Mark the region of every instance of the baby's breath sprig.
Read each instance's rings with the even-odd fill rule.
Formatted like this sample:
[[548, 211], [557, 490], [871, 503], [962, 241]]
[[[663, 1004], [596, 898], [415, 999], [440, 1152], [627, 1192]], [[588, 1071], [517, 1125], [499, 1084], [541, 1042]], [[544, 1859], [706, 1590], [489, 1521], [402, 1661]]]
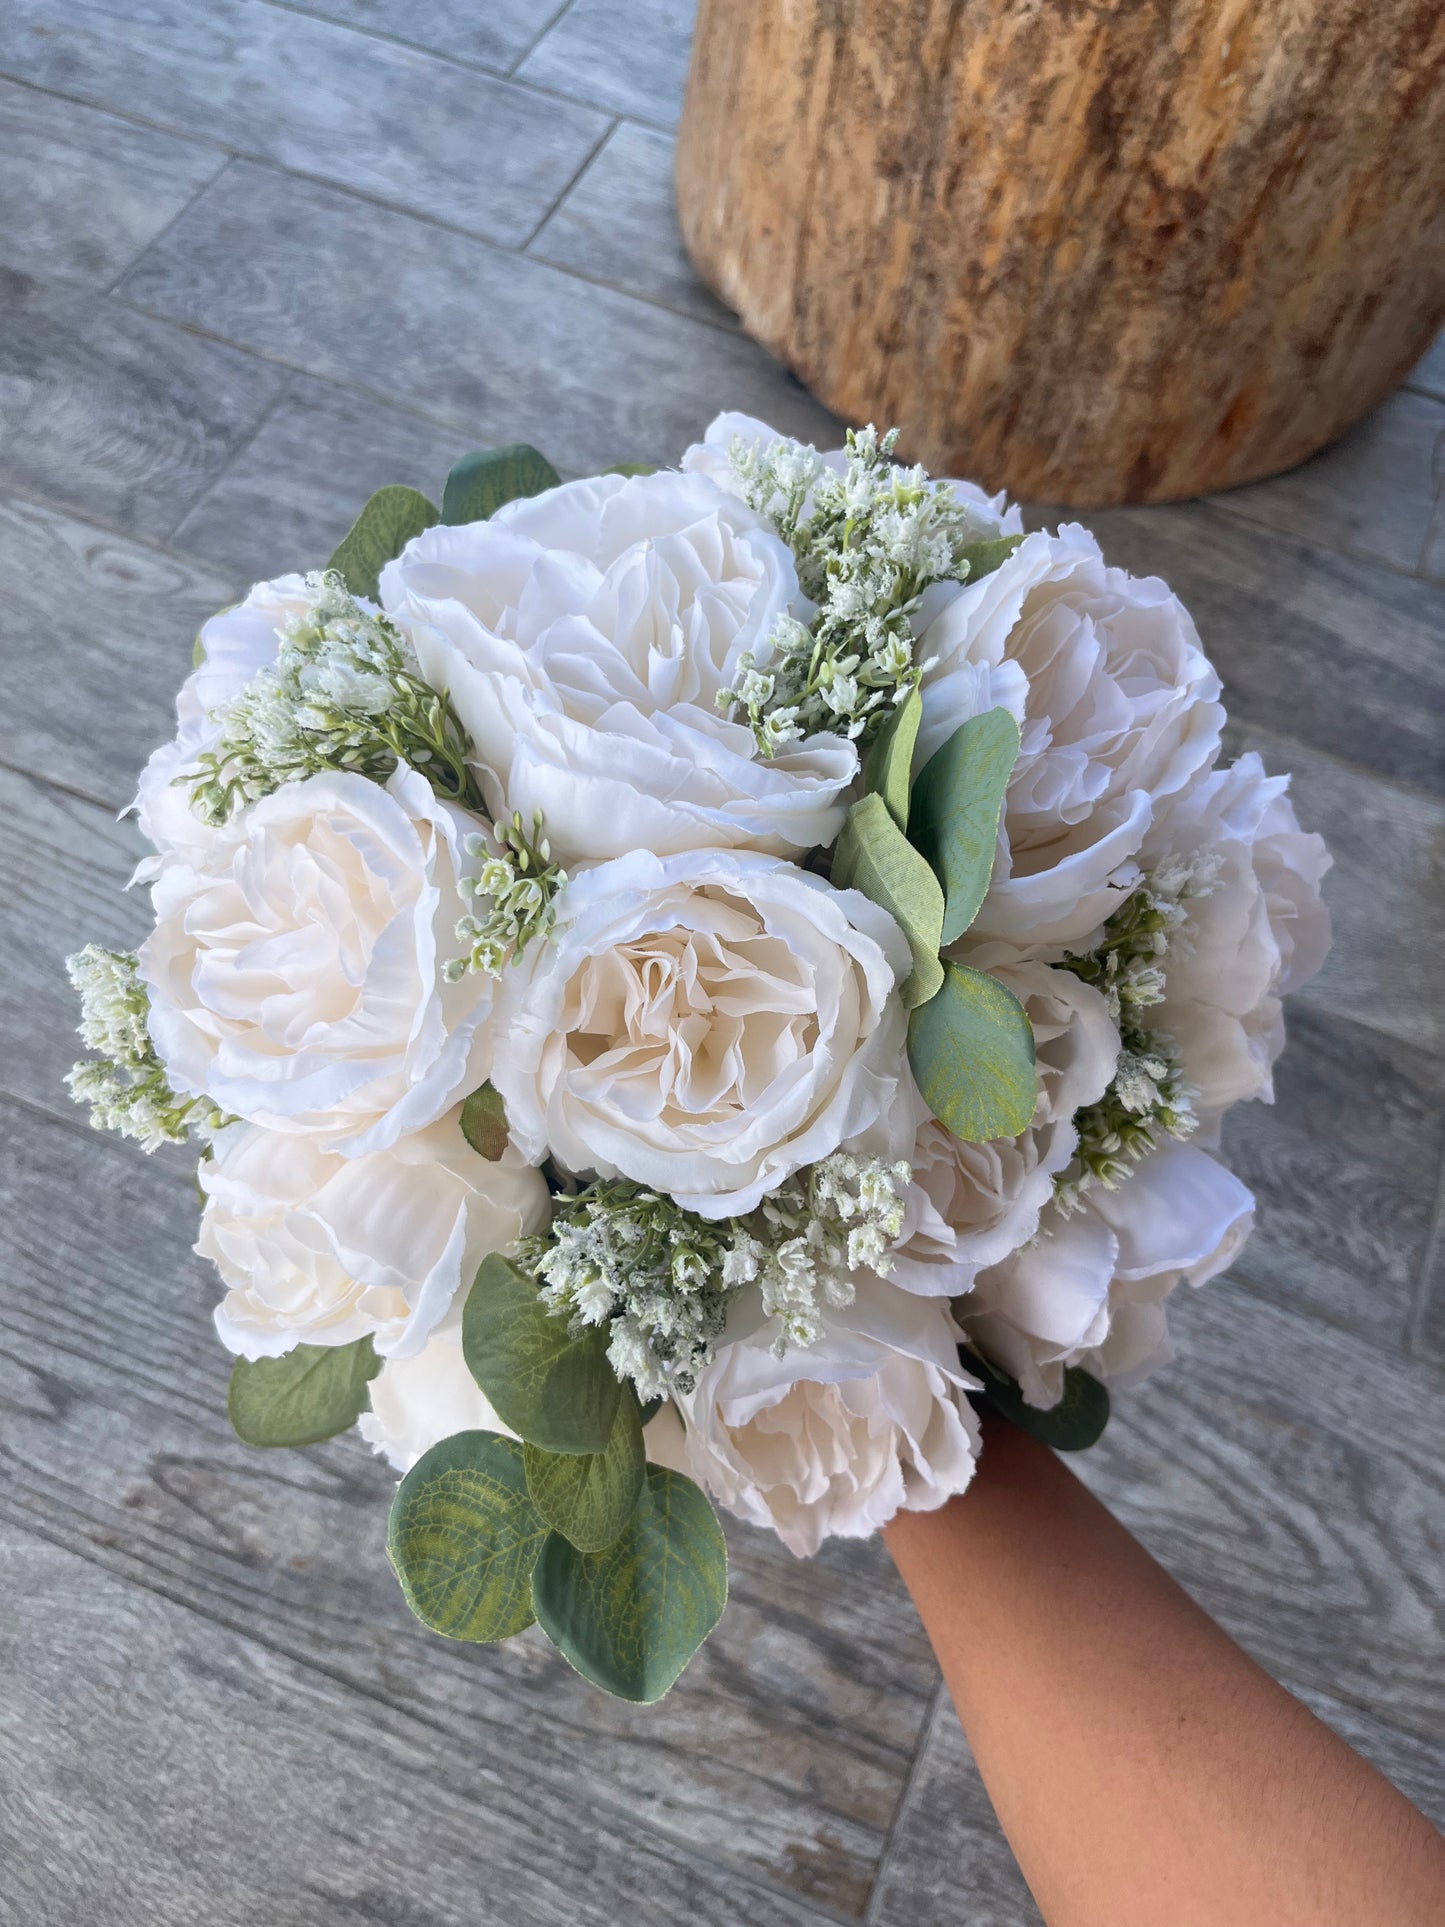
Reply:
[[386, 615], [364, 610], [334, 570], [307, 575], [308, 607], [284, 627], [276, 662], [261, 669], [235, 698], [213, 713], [222, 737], [180, 781], [190, 786], [192, 806], [205, 821], [220, 824], [237, 808], [294, 781], [328, 770], [349, 771], [383, 783], [402, 762], [420, 771], [440, 797], [476, 811], [485, 807], [469, 762], [471, 741], [447, 698], [424, 682], [406, 636]]
[[762, 652], [744, 654], [735, 687], [719, 693], [718, 705], [743, 709], [762, 754], [771, 757], [790, 743], [824, 731], [866, 741], [918, 684], [927, 665], [915, 662], [911, 617], [930, 583], [968, 576], [966, 548], [977, 530], [947, 484], [932, 482], [921, 467], [903, 468], [891, 463], [898, 431], [881, 436], [872, 427], [848, 433], [843, 472], [831, 471], [813, 449], [783, 440], [762, 449], [735, 439], [729, 458], [749, 505], [766, 517], [794, 552], [802, 592], [819, 607], [811, 627], [787, 615], [775, 625]]
[[1174, 1040], [1166, 1032], [1147, 1026], [1142, 1013], [1164, 1000], [1168, 954], [1182, 942], [1187, 899], [1208, 893], [1214, 882], [1213, 867], [1207, 862], [1170, 862], [1149, 873], [1105, 925], [1101, 944], [1085, 955], [1067, 955], [1059, 965], [1100, 991], [1120, 1032], [1121, 1050], [1116, 1074], [1101, 1100], [1075, 1114], [1079, 1142], [1073, 1160], [1055, 1181], [1055, 1199], [1066, 1215], [1079, 1207], [1080, 1196], [1095, 1184], [1115, 1190], [1165, 1135], [1184, 1140], [1198, 1128], [1193, 1089], [1185, 1075]]
[[824, 1309], [845, 1307], [855, 1296], [851, 1273], [864, 1266], [885, 1275], [892, 1267], [891, 1247], [902, 1232], [911, 1167], [839, 1152], [790, 1178], [747, 1217], [707, 1220], [662, 1194], [625, 1180], [597, 1180], [573, 1197], [558, 1197], [551, 1229], [523, 1242], [518, 1261], [538, 1278], [544, 1300], [577, 1327], [609, 1325], [609, 1359], [618, 1376], [631, 1380], [643, 1400], [693, 1389], [724, 1330], [730, 1300], [743, 1285], [758, 1284], [765, 1314], [777, 1321], [776, 1351], [815, 1344], [822, 1335]]
[[530, 836], [524, 829], [520, 812], [494, 823], [494, 838], [500, 849], [494, 853], [481, 835], [467, 835], [463, 844], [468, 856], [484, 858], [475, 877], [464, 880], [462, 888], [487, 907], [485, 916], [466, 915], [456, 925], [457, 939], [468, 947], [466, 955], [448, 962], [443, 971], [448, 982], [456, 982], [469, 971], [499, 976], [509, 960], [516, 961], [530, 942], [548, 935], [555, 919], [555, 898], [567, 880], [565, 870], [551, 859], [550, 846], [543, 832], [543, 815], [537, 811]]
[[76, 1101], [90, 1105], [90, 1125], [139, 1140], [148, 1153], [164, 1143], [184, 1143], [192, 1133], [205, 1142], [228, 1120], [207, 1097], [182, 1098], [173, 1091], [153, 1047], [148, 1030], [148, 996], [135, 953], [114, 951], [92, 944], [67, 959], [67, 972], [81, 999], [82, 1017], [78, 1032], [94, 1057], [77, 1063], [65, 1079]]

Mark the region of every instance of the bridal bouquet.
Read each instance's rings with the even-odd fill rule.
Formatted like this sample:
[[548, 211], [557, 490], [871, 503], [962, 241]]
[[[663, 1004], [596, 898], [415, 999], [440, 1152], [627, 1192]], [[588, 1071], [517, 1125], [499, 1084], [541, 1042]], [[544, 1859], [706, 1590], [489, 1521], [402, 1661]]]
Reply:
[[378, 492], [325, 570], [266, 581], [202, 628], [174, 739], [150, 759], [137, 798], [155, 926], [137, 954], [89, 948], [71, 960], [91, 1056], [70, 1078], [96, 1123], [157, 1144], [199, 1142], [200, 1241], [225, 1286], [215, 1323], [234, 1359], [229, 1414], [250, 1444], [304, 1446], [355, 1426], [400, 1472], [387, 1546], [407, 1601], [429, 1627], [460, 1640], [502, 1639], [536, 1622], [587, 1679], [634, 1701], [665, 1692], [723, 1612], [728, 1563], [712, 1499], [806, 1554], [968, 1486], [985, 1400], [1060, 1447], [1089, 1444], [1108, 1417], [1108, 1394], [1169, 1356], [1164, 1301], [1226, 1267], [1251, 1229], [1252, 1197], [1215, 1157], [1224, 1111], [1270, 1092], [1284, 994], [1319, 968], [1329, 939], [1318, 887], [1329, 858], [1253, 755], [1220, 765], [1221, 687], [1185, 610], [1162, 582], [1112, 569], [1082, 526], [1026, 535], [1005, 500], [901, 466], [871, 429], [822, 456], [745, 417], [721, 416], [675, 472], [627, 469], [568, 483], [525, 446], [467, 457], [449, 475], [440, 509], [405, 487]]

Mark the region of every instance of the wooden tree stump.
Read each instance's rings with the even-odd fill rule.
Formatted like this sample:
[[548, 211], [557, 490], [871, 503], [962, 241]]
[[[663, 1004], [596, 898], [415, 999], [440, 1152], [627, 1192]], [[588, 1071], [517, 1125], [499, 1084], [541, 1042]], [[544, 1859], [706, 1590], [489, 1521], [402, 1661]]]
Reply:
[[1180, 498], [1271, 474], [1308, 456], [1373, 407], [1426, 349], [1445, 308], [1445, 13], [1436, 0], [796, 0], [702, 0], [676, 166], [682, 228], [698, 268], [753, 333], [844, 418], [900, 427], [902, 455], [1033, 498], [1087, 506]]

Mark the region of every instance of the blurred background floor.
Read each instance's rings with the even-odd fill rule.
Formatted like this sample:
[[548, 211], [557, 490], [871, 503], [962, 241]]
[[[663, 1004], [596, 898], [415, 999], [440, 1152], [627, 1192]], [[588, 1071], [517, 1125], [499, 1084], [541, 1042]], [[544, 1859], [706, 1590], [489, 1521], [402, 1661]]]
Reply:
[[[990, 1813], [913, 1613], [879, 1545], [832, 1545], [812, 1567], [739, 1527], [727, 1618], [672, 1697], [651, 1711], [604, 1701], [532, 1635], [497, 1651], [446, 1645], [410, 1620], [382, 1553], [390, 1475], [355, 1439], [268, 1458], [230, 1436], [210, 1274], [190, 1254], [196, 1204], [185, 1162], [93, 1136], [63, 1090], [75, 1016], [60, 960], [84, 941], [136, 942], [146, 905], [120, 894], [138, 844], [115, 814], [168, 721], [198, 621], [258, 577], [323, 561], [371, 487], [402, 480], [431, 490], [469, 446], [529, 438], [572, 474], [627, 459], [668, 462], [726, 405], [828, 445], [836, 427], [694, 279], [675, 232], [669, 173], [691, 23], [684, 0], [338, 0], [8, 0], [0, 15], [0, 616], [0, 917], [4, 923], [0, 1316], [0, 1805], [6, 1864], [0, 1919], [30, 1927], [478, 1927], [596, 1923], [1021, 1927], [1037, 1918]], [[1234, 1273], [1177, 1308], [1181, 1360], [1121, 1410], [1085, 1475], [1245, 1646], [1438, 1818], [1445, 1809], [1440, 1631], [1445, 1250], [1437, 1225], [1445, 1125], [1445, 776], [1439, 738], [1445, 663], [1445, 353], [1440, 350], [1349, 439], [1294, 473], [1203, 503], [1089, 515], [1112, 561], [1166, 577], [1190, 606], [1227, 686], [1233, 743], [1294, 774], [1299, 815], [1331, 840], [1336, 952], [1295, 1006], [1276, 1108], [1238, 1113], [1228, 1150], [1260, 1198], [1260, 1230]]]

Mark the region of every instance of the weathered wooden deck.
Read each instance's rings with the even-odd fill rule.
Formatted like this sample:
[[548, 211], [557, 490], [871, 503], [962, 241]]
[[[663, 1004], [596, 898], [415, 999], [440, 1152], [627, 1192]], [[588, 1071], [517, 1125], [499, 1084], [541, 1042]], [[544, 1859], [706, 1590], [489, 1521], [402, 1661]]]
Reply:
[[[135, 941], [146, 906], [120, 894], [137, 842], [114, 815], [166, 720], [198, 620], [257, 576], [323, 559], [370, 486], [397, 479], [432, 487], [465, 447], [529, 437], [574, 473], [625, 458], [669, 460], [721, 404], [821, 437], [830, 423], [692, 278], [672, 227], [668, 167], [689, 31], [686, 0], [5, 0], [0, 29], [0, 506], [3, 1287], [0, 1311], [0, 1921], [20, 1927], [580, 1927], [584, 1923], [1015, 1927], [1036, 1917], [994, 1824], [911, 1610], [878, 1546], [833, 1546], [811, 1567], [740, 1528], [726, 1622], [669, 1701], [650, 1711], [605, 1702], [531, 1636], [499, 1651], [446, 1645], [410, 1621], [382, 1554], [389, 1475], [355, 1440], [269, 1458], [233, 1440], [185, 1165], [92, 1136], [60, 1085], [74, 1051], [62, 956], [85, 940]], [[1295, 772], [1299, 812], [1333, 842], [1334, 959], [1296, 1006], [1277, 1108], [1240, 1117], [1230, 1148], [1262, 1203], [1260, 1232], [1236, 1272], [1179, 1309], [1183, 1361], [1123, 1407], [1088, 1476], [1244, 1645], [1437, 1815], [1444, 1809], [1441, 1525], [1445, 1272], [1436, 1222], [1444, 1136], [1445, 516], [1438, 498], [1445, 362], [1440, 352], [1358, 432], [1304, 470], [1212, 502], [1091, 517], [1114, 560], [1166, 575], [1190, 604], [1228, 686], [1234, 741]]]

